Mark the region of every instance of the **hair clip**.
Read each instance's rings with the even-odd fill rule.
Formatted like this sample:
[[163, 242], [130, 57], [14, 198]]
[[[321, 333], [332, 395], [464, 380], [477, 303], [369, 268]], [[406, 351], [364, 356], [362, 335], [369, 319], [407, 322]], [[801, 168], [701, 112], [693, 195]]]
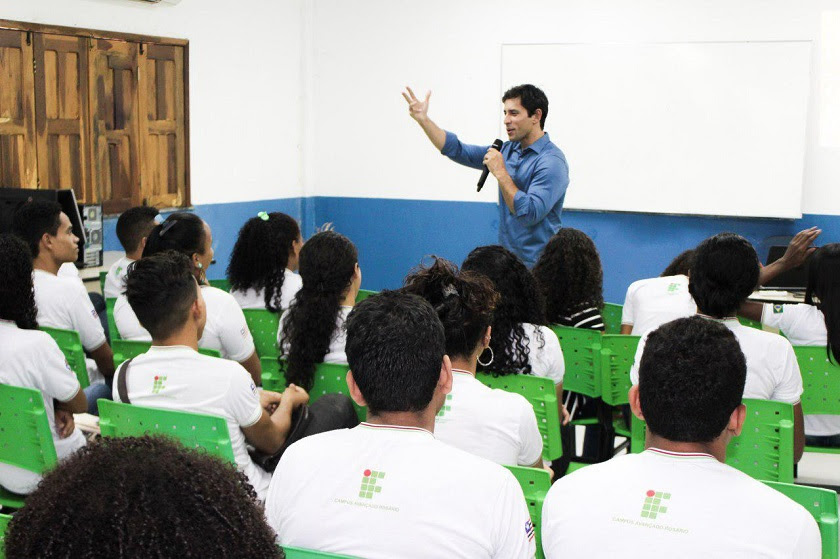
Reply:
[[444, 298], [447, 298], [451, 296], [458, 296], [458, 294], [457, 290], [454, 285], [450, 284], [443, 288], [443, 294]]
[[159, 234], [159, 237], [163, 237], [177, 222], [179, 220], [173, 219], [169, 219], [163, 223], [161, 230]]
[[260, 211], [259, 213], [258, 211], [257, 217], [264, 221], [268, 221], [269, 219], [269, 214], [264, 211]]

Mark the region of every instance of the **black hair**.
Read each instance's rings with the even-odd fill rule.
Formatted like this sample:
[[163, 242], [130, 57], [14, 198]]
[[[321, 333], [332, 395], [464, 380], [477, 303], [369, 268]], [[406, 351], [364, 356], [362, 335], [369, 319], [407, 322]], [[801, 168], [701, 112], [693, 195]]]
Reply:
[[672, 260], [662, 273], [660, 277], [666, 277], [680, 275], [684, 275], [688, 276], [692, 268], [695, 255], [695, 249], [690, 249], [684, 251]]
[[[467, 257], [462, 266], [462, 270], [480, 273], [487, 277], [493, 284], [500, 297], [499, 303], [495, 311], [492, 327], [491, 347], [494, 359], [487, 369], [497, 375], [520, 374], [530, 374], [532, 369], [529, 360], [530, 351], [528, 338], [523, 327], [523, 323], [545, 325], [543, 301], [533, 277], [519, 258], [510, 251], [499, 245], [477, 247]], [[539, 329], [536, 334], [538, 342], [542, 348], [545, 342]], [[479, 362], [478, 370], [486, 370]]]
[[14, 321], [20, 329], [34, 329], [38, 328], [37, 319], [37, 309], [34, 295], [33, 276], [33, 265], [32, 256], [29, 248], [22, 240], [11, 234], [1, 234], [0, 239], [0, 260], [3, 264], [0, 268], [0, 319]]
[[421, 296], [433, 306], [444, 328], [446, 343], [446, 353], [451, 357], [471, 357], [487, 329], [492, 324], [493, 312], [498, 302], [499, 297], [490, 281], [482, 275], [471, 272], [459, 272], [454, 264], [442, 258], [433, 257], [435, 261], [429, 266], [416, 268], [405, 279], [404, 286], [400, 291]]
[[143, 252], [144, 258], [166, 250], [174, 250], [192, 258], [192, 254], [204, 254], [206, 232], [203, 220], [194, 214], [186, 212], [177, 212], [170, 215], [160, 224], [156, 225], [148, 235], [146, 245]]
[[725, 428], [733, 411], [741, 404], [747, 373], [746, 362], [737, 339], [729, 329], [715, 321], [695, 316], [675, 320], [660, 327], [648, 335], [639, 366], [639, 389], [640, 405], [648, 427], [652, 433], [674, 442], [711, 442], [720, 435]]
[[563, 227], [549, 241], [533, 270], [534, 277], [545, 300], [546, 316], [549, 322], [559, 322], [561, 317], [567, 317], [591, 307], [598, 309], [603, 308], [603, 274], [599, 254], [591, 238], [583, 232], [576, 229]]
[[303, 284], [283, 319], [281, 348], [289, 344], [281, 357], [281, 365], [285, 367], [286, 382], [295, 384], [307, 390], [311, 389], [316, 366], [328, 352], [331, 340], [335, 332], [342, 301], [352, 280], [358, 260], [358, 254], [355, 246], [349, 239], [334, 231], [317, 232], [300, 250], [299, 273]]
[[190, 261], [184, 254], [174, 251], [166, 251], [132, 262], [127, 268], [125, 296], [141, 324], [156, 339], [165, 339], [179, 330], [187, 321], [190, 308], [197, 298], [197, 283], [191, 271]]
[[435, 311], [427, 301], [416, 295], [394, 291], [384, 291], [359, 303], [349, 315], [347, 321], [346, 354], [353, 377], [368, 405], [369, 412], [374, 415], [384, 412], [420, 412], [431, 403], [439, 378], [446, 344], [444, 329]]
[[827, 332], [827, 351], [828, 357], [836, 362], [840, 361], [840, 243], [831, 243], [823, 246], [816, 250], [811, 256], [808, 263], [808, 278], [805, 297], [805, 303], [814, 305], [823, 313]]
[[511, 99], [519, 99], [522, 106], [526, 109], [528, 116], [533, 116], [534, 112], [538, 109], [542, 111], [540, 123], [540, 128], [544, 131], [548, 110], [548, 99], [544, 92], [536, 86], [529, 84], [522, 84], [511, 88], [506, 91], [502, 98], [502, 102]]
[[87, 445], [63, 461], [47, 475], [26, 501], [26, 506], [15, 514], [8, 528], [5, 544], [7, 558], [111, 558], [152, 557], [161, 558], [204, 557], [232, 558], [236, 557], [277, 558], [282, 556], [255, 492], [245, 477], [235, 466], [205, 452], [186, 448], [168, 437], [104, 438], [97, 443]]
[[718, 318], [734, 316], [742, 302], [750, 295], [757, 285], [759, 276], [759, 262], [753, 246], [744, 238], [733, 233], [721, 233], [703, 241], [696, 249], [689, 281], [689, 291], [696, 303], [699, 311], [703, 314]]
[[41, 239], [45, 233], [53, 236], [57, 235], [60, 224], [61, 205], [54, 201], [40, 200], [33, 200], [24, 203], [18, 207], [14, 214], [12, 224], [12, 232], [26, 242], [33, 258], [38, 257]]
[[292, 245], [300, 236], [300, 229], [296, 221], [285, 213], [273, 212], [266, 215], [268, 219], [264, 220], [260, 217], [255, 217], [248, 220], [240, 231], [227, 270], [227, 274], [232, 290], [243, 291], [250, 289], [257, 291], [264, 290], [265, 304], [267, 309], [276, 313], [282, 312], [281, 293], [289, 257], [292, 252]]
[[140, 245], [143, 238], [148, 236], [156, 224], [154, 219], [160, 214], [156, 208], [148, 206], [137, 206], [127, 210], [120, 215], [117, 221], [116, 228], [116, 233], [119, 241], [127, 253], [134, 252]]

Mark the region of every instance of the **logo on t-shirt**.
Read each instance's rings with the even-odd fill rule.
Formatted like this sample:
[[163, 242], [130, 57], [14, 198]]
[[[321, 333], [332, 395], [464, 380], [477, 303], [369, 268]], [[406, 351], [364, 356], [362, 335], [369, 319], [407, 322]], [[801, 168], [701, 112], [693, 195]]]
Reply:
[[95, 309], [91, 309], [91, 314], [94, 319], [99, 320], [99, 317]]
[[444, 405], [443, 406], [439, 411], [437, 414], [437, 417], [442, 417], [446, 414], [445, 413], [451, 410], [451, 406], [449, 405], [448, 405], [452, 400], [453, 397], [452, 394], [447, 394]]
[[525, 525], [525, 529], [526, 535], [529, 541], [530, 541], [534, 540], [535, 534], [533, 525], [531, 520], [529, 519], [528, 518]]
[[153, 394], [157, 394], [165, 388], [165, 383], [168, 378], [164, 375], [155, 375], [154, 379], [152, 391]]
[[672, 494], [651, 490], [647, 490], [646, 496], [641, 513], [641, 517], [645, 518], [656, 519], [658, 514], [659, 515], [667, 513], [666, 501], [670, 500]]
[[776, 314], [780, 314], [784, 312], [784, 305], [780, 304], [774, 304], [773, 307], [773, 313]]
[[667, 288], [667, 292], [670, 294], [673, 294], [679, 291], [680, 291], [680, 284], [678, 283], [670, 283]]
[[376, 484], [385, 477], [385, 472], [366, 469], [363, 473], [359, 495], [360, 498], [371, 499], [373, 498], [374, 494], [382, 492], [382, 486]]

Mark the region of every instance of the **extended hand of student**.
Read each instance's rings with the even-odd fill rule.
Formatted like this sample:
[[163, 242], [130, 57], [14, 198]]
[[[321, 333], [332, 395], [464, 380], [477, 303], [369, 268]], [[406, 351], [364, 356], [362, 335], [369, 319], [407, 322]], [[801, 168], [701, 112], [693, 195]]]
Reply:
[[568, 425], [571, 419], [571, 417], [568, 411], [565, 406], [566, 405], [562, 405], [561, 409], [562, 409], [561, 425]]
[[415, 120], [419, 122], [427, 118], [428, 114], [429, 100], [431, 95], [431, 91], [427, 91], [425, 98], [422, 102], [417, 98], [413, 91], [410, 87], [406, 86], [406, 92], [402, 92], [402, 94], [409, 106], [409, 115]]
[[63, 409], [57, 408], [54, 411], [54, 415], [56, 430], [60, 438], [67, 438], [72, 434], [75, 428], [74, 416], [71, 412]]
[[785, 262], [787, 268], [794, 268], [804, 263], [807, 258], [816, 248], [812, 246], [817, 237], [823, 232], [816, 227], [812, 227], [796, 234], [789, 244], [787, 249], [782, 258]]
[[282, 395], [282, 403], [288, 402], [291, 409], [295, 409], [300, 405], [306, 404], [309, 400], [309, 394], [302, 388], [291, 383]]

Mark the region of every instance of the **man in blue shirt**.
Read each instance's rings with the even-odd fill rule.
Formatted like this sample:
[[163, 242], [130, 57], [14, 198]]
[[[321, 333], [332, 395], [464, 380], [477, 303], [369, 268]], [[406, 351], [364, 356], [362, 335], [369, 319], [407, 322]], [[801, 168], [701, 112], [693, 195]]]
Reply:
[[530, 268], [535, 264], [547, 242], [561, 226], [561, 214], [566, 191], [569, 181], [568, 166], [563, 152], [552, 143], [543, 129], [548, 110], [548, 100], [544, 93], [534, 85], [527, 84], [510, 88], [503, 96], [505, 125], [509, 140], [497, 151], [489, 147], [463, 144], [453, 132], [444, 131], [427, 116], [431, 92], [427, 92], [424, 100], [419, 100], [409, 87], [403, 95], [409, 105], [410, 116], [418, 122], [434, 146], [455, 162], [478, 169], [485, 165], [499, 182], [499, 240], [501, 244], [519, 256]]

